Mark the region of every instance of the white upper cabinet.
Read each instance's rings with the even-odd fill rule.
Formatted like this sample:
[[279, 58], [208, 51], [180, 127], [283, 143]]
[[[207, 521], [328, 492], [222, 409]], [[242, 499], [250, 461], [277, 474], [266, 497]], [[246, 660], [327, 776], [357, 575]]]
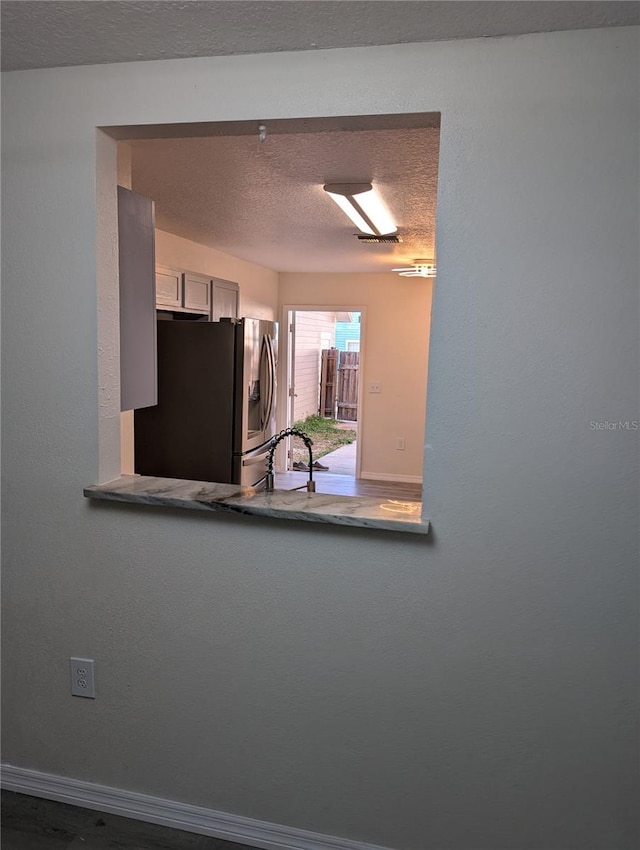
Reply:
[[224, 317], [239, 318], [239, 287], [237, 283], [218, 279], [212, 279], [212, 321], [218, 321]]
[[239, 318], [239, 287], [236, 282], [213, 278], [207, 275], [156, 265], [155, 275], [156, 287], [156, 309], [208, 316], [212, 322], [224, 317]]
[[209, 314], [211, 311], [211, 279], [202, 275], [187, 272], [183, 274], [183, 306], [188, 309], [198, 310]]
[[156, 266], [156, 271], [155, 275], [156, 283], [156, 305], [166, 307], [182, 307], [182, 273], [176, 270], [159, 266]]
[[211, 279], [207, 276], [166, 267], [156, 266], [156, 305], [159, 309], [202, 314], [210, 317], [211, 311]]

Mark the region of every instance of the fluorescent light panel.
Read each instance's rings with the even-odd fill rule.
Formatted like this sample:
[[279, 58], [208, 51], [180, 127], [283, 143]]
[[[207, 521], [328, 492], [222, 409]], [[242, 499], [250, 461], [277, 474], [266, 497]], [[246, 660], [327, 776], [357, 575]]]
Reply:
[[375, 232], [373, 228], [369, 226], [356, 207], [350, 201], [346, 196], [327, 191], [328, 194], [350, 219], [353, 223], [361, 232], [372, 235], [380, 235]]
[[391, 234], [397, 232], [397, 227], [381, 199], [371, 184], [325, 184], [324, 189], [350, 219], [363, 233], [380, 236]]

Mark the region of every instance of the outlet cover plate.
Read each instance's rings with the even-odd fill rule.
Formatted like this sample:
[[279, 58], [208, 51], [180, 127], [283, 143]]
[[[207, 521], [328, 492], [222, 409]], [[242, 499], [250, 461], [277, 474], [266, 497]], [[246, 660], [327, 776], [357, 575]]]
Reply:
[[71, 687], [71, 695], [76, 696], [95, 699], [94, 660], [85, 658], [75, 657], [70, 657]]

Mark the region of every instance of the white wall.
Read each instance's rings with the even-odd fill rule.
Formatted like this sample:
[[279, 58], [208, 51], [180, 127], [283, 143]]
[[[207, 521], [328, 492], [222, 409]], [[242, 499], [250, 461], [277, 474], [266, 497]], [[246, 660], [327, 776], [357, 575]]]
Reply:
[[[358, 432], [361, 456], [361, 477], [421, 481], [423, 468], [428, 351], [432, 293], [432, 279], [403, 278], [395, 274], [350, 274], [282, 273], [280, 277], [279, 297], [281, 305], [292, 304], [366, 307], [366, 338], [361, 348], [362, 367], [360, 377], [363, 382], [362, 407]], [[380, 382], [381, 394], [370, 394], [366, 390], [370, 381]], [[401, 451], [396, 450], [396, 439], [404, 436], [406, 449]]]
[[[636, 846], [637, 762], [636, 716], [638, 432], [591, 428], [590, 422], [638, 419], [638, 29], [612, 29], [457, 42], [18, 72], [3, 77], [4, 615], [3, 758], [10, 763], [392, 847], [458, 850], [630, 850]], [[114, 262], [113, 239], [100, 240], [100, 317], [96, 323], [96, 213], [108, 231], [115, 188], [96, 197], [96, 125], [361, 114], [442, 110], [437, 279], [432, 328], [425, 484], [434, 535], [429, 542], [386, 533], [88, 503], [81, 488], [98, 477], [98, 378], [103, 386], [100, 437], [118, 453], [109, 400], [118, 354], [109, 348], [118, 301], [108, 290]], [[73, 653], [96, 658], [97, 701], [70, 698], [67, 659]], [[100, 188], [115, 171], [115, 157], [101, 141]], [[98, 372], [98, 328], [105, 361]]]

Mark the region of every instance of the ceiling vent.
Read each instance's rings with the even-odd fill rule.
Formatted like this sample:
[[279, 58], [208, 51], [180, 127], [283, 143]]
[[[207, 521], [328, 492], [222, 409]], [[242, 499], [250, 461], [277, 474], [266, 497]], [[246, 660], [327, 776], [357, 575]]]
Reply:
[[387, 243], [392, 243], [397, 244], [402, 242], [401, 238], [396, 232], [395, 234], [379, 235], [358, 234], [354, 234], [359, 241], [372, 244]]

